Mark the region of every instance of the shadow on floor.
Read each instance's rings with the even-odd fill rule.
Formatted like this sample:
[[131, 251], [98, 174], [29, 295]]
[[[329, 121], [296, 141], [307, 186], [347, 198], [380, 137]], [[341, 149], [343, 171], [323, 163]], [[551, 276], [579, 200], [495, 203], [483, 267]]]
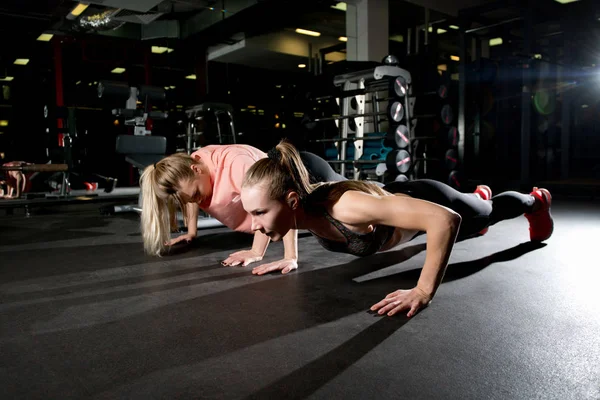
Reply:
[[388, 338], [408, 322], [408, 318], [389, 318], [381, 317], [381, 319], [329, 352], [278, 380], [272, 384], [250, 395], [245, 399], [302, 399], [307, 398], [350, 367]]

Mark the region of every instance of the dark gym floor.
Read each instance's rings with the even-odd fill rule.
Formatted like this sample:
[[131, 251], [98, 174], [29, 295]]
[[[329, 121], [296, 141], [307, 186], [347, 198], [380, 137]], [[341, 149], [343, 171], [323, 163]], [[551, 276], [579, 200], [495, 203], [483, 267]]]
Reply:
[[[378, 317], [368, 312], [369, 307], [395, 289], [414, 286], [424, 259], [423, 237], [399, 249], [362, 259], [324, 251], [310, 235], [300, 234], [300, 269], [289, 275], [252, 276], [249, 268], [226, 268], [218, 263], [231, 252], [251, 245], [251, 235], [231, 233], [224, 228], [203, 231], [191, 247], [165, 258], [144, 256], [136, 216], [100, 216], [96, 205], [63, 207], [61, 213], [38, 214], [28, 219], [19, 214], [0, 217], [0, 383], [4, 399], [245, 399], [600, 399], [600, 266], [596, 252], [600, 247], [600, 203], [562, 200], [554, 202], [555, 235], [543, 246], [529, 244], [525, 217], [494, 225], [486, 236], [456, 243], [447, 274], [431, 306], [410, 320], [403, 317]], [[271, 244], [266, 262], [282, 256], [282, 243]]]

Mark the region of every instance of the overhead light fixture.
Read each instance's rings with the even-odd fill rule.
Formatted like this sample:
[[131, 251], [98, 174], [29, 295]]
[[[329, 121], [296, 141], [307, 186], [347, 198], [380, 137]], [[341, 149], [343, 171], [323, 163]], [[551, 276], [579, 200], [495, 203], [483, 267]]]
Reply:
[[343, 2], [339, 2], [332, 6], [331, 7], [331, 8], [336, 9], [342, 11], [347, 11], [347, 3]]
[[454, 25], [450, 25], [449, 28], [456, 30], [459, 30], [460, 29], [459, 26]]
[[437, 66], [437, 70], [440, 71], [447, 71], [448, 67], [447, 69], [447, 64], [441, 64]]
[[125, 68], [117, 67], [118, 68], [114, 68], [111, 72], [117, 74], [119, 74], [125, 72], [126, 69]]
[[404, 41], [404, 36], [400, 34], [398, 35], [390, 36], [390, 41], [398, 42], [399, 43], [403, 43]]
[[[438, 33], [436, 34], [442, 34], [447, 32], [447, 31], [441, 28], [438, 28], [436, 32]], [[433, 27], [429, 27], [428, 32], [432, 33], [433, 31]]]
[[174, 49], [166, 47], [158, 46], [152, 46], [151, 48], [151, 52], [155, 54], [161, 54], [166, 53], [164, 52], [170, 53], [174, 51]]
[[16, 59], [14, 62], [15, 65], [27, 65], [29, 61], [29, 59]]
[[13, 81], [14, 79], [15, 78], [11, 76], [7, 76], [3, 78], [0, 78], [0, 81]]
[[572, 3], [580, 0], [554, 0], [557, 2], [561, 4], [565, 4]]
[[297, 33], [311, 36], [318, 37], [322, 34], [319, 32], [307, 30], [305, 29], [298, 28], [294, 31]]
[[586, 104], [584, 104], [580, 107], [584, 109], [590, 107]]
[[494, 38], [489, 40], [489, 46], [495, 46], [503, 44], [503, 39], [501, 38]]
[[298, 68], [306, 68], [306, 64], [298, 64]]
[[185, 79], [194, 80], [198, 79], [197, 78], [196, 74], [192, 74], [187, 76], [186, 75]]
[[73, 8], [66, 18], [70, 20], [72, 20], [79, 16], [87, 9], [89, 5], [84, 3], [80, 3], [74, 8]]
[[542, 54], [534, 54], [534, 59], [538, 59], [538, 60], [542, 59]]
[[79, 85], [81, 82], [82, 81], [78, 81], [77, 80], [76, 85]]
[[458, 61], [456, 62], [460, 61], [460, 57], [459, 57], [455, 55], [451, 55], [450, 58], [453, 61]]
[[9, 125], [9, 121], [7, 120], [0, 120], [0, 125], [1, 127], [5, 127]]
[[170, 89], [174, 89], [177, 87], [175, 86], [170, 86]]
[[343, 36], [341, 37], [339, 37], [338, 40], [343, 42], [347, 42], [348, 40], [348, 38]]
[[51, 40], [53, 36], [53, 34], [49, 34], [43, 33], [45, 34], [41, 34], [37, 39], [39, 41], [45, 41], [47, 42]]

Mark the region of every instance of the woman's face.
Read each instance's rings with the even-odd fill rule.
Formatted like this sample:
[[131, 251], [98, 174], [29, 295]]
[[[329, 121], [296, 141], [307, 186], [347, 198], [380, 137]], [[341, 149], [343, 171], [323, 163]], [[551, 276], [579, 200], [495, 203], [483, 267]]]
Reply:
[[192, 179], [184, 180], [179, 183], [179, 194], [182, 200], [186, 203], [194, 203], [201, 204], [212, 197], [212, 185], [209, 172], [203, 172], [197, 164], [193, 164], [190, 168], [194, 171], [194, 176]]
[[265, 185], [257, 185], [250, 187], [243, 187], [241, 195], [241, 199], [244, 209], [251, 215], [252, 221], [252, 230], [260, 232], [270, 237], [271, 240], [276, 241], [280, 240], [287, 234], [289, 230], [295, 228], [295, 214], [293, 209], [286, 201], [270, 199], [267, 192]]

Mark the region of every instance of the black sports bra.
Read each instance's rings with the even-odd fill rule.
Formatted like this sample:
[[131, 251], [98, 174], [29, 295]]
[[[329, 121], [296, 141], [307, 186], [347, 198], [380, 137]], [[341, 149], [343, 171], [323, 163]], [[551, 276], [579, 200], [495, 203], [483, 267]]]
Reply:
[[373, 231], [366, 233], [358, 233], [351, 230], [346, 227], [340, 222], [332, 217], [325, 211], [324, 215], [340, 232], [345, 237], [346, 242], [339, 242], [323, 238], [310, 231], [317, 239], [321, 246], [328, 250], [336, 252], [348, 253], [353, 255], [362, 257], [371, 255], [379, 251], [382, 247], [393, 235], [395, 227], [383, 225], [375, 225]]

